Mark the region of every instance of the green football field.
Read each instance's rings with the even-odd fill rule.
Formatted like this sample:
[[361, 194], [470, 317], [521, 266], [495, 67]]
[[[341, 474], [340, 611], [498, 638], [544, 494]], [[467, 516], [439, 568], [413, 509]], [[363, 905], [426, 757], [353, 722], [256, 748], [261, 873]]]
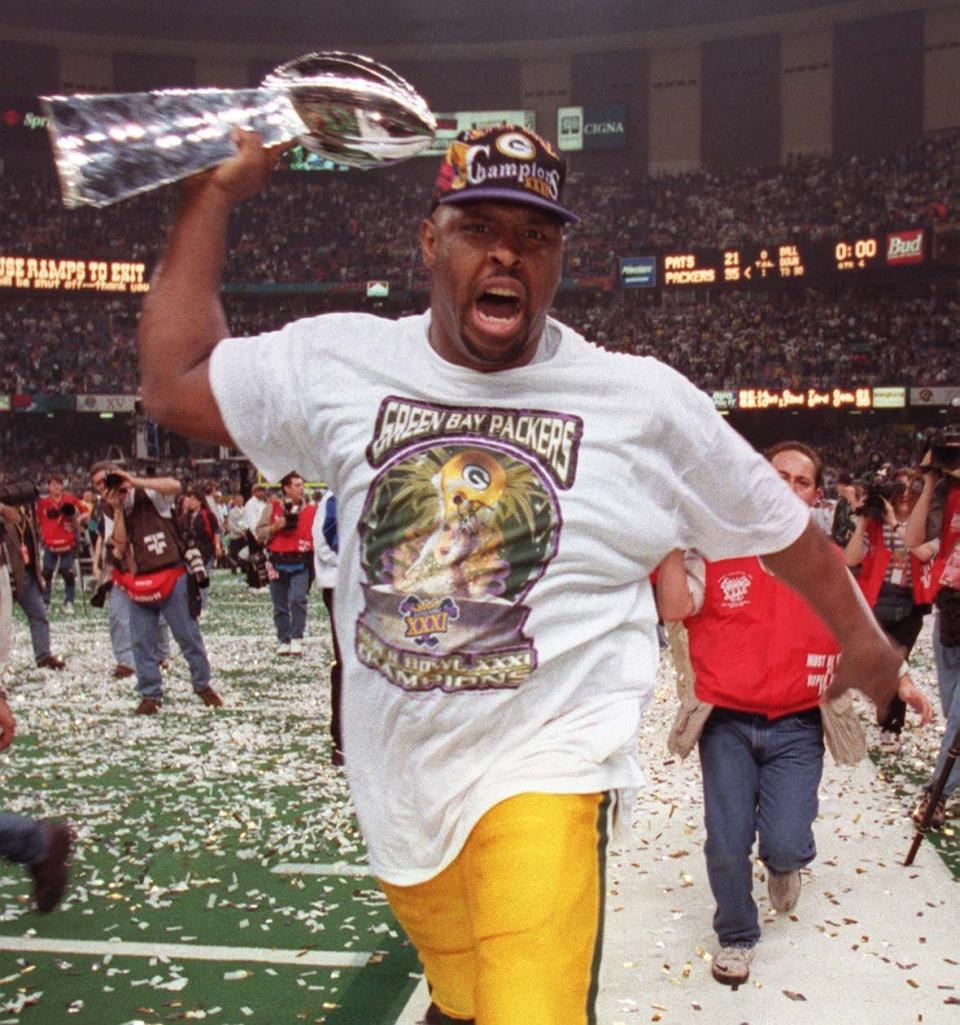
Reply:
[[[313, 593], [303, 660], [275, 658], [271, 606], [266, 592], [250, 593], [239, 579], [216, 573], [209, 606], [201, 621], [214, 669], [214, 682], [227, 707], [207, 710], [192, 693], [183, 659], [175, 652], [162, 711], [154, 717], [135, 717], [136, 691], [130, 680], [114, 681], [105, 612], [86, 607], [69, 619], [53, 606], [53, 648], [69, 662], [63, 674], [34, 668], [24, 620], [17, 610], [14, 652], [7, 683], [18, 724], [16, 741], [0, 758], [3, 808], [32, 816], [67, 818], [79, 832], [70, 889], [60, 909], [45, 917], [29, 910], [29, 880], [23, 867], [0, 862], [0, 1025], [144, 1025], [201, 1021], [211, 1025], [281, 1025], [311, 1021], [336, 1025], [394, 1025], [419, 979], [419, 964], [369, 875], [342, 771], [330, 765], [328, 670], [331, 655], [326, 617], [318, 593]], [[876, 758], [880, 781], [906, 808], [934, 761], [939, 732], [911, 730], [899, 756]], [[930, 841], [960, 878], [960, 839], [954, 821]], [[933, 696], [937, 690], [927, 627], [914, 655], [915, 674]]]
[[201, 623], [225, 709], [206, 709], [192, 693], [185, 663], [177, 651], [166, 679], [164, 707], [156, 717], [135, 717], [136, 693], [130, 680], [114, 681], [105, 612], [85, 608], [69, 619], [53, 607], [53, 649], [69, 663], [64, 674], [33, 669], [25, 623], [19, 613], [9, 685], [18, 727], [15, 743], [0, 759], [4, 808], [31, 816], [67, 818], [79, 832], [70, 889], [60, 909], [45, 917], [29, 910], [29, 880], [21, 865], [0, 864], [0, 1023], [122, 1025], [201, 1021], [216, 1025], [317, 1022], [333, 1025], [393, 1025], [419, 979], [419, 964], [369, 875], [342, 771], [330, 765], [328, 671], [331, 656], [325, 610], [313, 592], [304, 659], [275, 658], [270, 601], [266, 592], [249, 593], [238, 577], [217, 573]]

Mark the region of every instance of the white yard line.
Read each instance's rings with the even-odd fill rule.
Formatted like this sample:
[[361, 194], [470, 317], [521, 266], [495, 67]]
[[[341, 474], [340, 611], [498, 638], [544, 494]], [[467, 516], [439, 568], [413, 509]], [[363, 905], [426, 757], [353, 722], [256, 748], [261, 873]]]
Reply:
[[244, 962], [320, 967], [363, 967], [370, 961], [370, 953], [349, 953], [337, 951], [299, 950], [247, 947], [194, 945], [188, 944], [117, 942], [10, 936], [0, 936], [0, 950], [21, 953], [40, 953], [175, 959], [180, 960], [219, 961], [225, 964]]
[[353, 864], [344, 862], [315, 864], [309, 863], [281, 863], [276, 865], [271, 869], [272, 873], [282, 875], [334, 876], [358, 878], [365, 878], [371, 875], [369, 866], [362, 864]]

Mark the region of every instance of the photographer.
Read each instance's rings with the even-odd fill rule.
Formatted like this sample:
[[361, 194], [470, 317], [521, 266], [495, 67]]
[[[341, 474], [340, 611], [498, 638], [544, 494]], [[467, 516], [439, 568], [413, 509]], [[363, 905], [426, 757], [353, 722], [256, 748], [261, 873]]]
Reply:
[[208, 600], [210, 573], [216, 561], [222, 554], [219, 521], [211, 510], [203, 495], [194, 487], [190, 487], [183, 493], [178, 524], [185, 546], [188, 550], [194, 548], [200, 553], [206, 583], [201, 576], [197, 581], [201, 603], [201, 608], [205, 608]]
[[[844, 549], [845, 563], [851, 569], [861, 567], [857, 580], [879, 624], [891, 639], [904, 650], [904, 658], [908, 659], [921, 629], [924, 615], [930, 611], [930, 571], [924, 566], [934, 557], [937, 545], [932, 542], [908, 548], [903, 539], [905, 525], [920, 496], [921, 481], [908, 466], [893, 472], [889, 480], [878, 480], [868, 485], [863, 501], [853, 514], [855, 529]], [[880, 748], [887, 753], [895, 753], [899, 748], [906, 715], [906, 704], [895, 696], [887, 713], [877, 721], [881, 729]]]
[[43, 600], [48, 609], [51, 601], [54, 575], [58, 570], [65, 584], [64, 611], [72, 615], [75, 610], [76, 578], [75, 563], [78, 538], [78, 522], [82, 522], [84, 515], [88, 511], [80, 499], [64, 489], [62, 476], [50, 475], [48, 482], [48, 494], [37, 501], [37, 513], [43, 545], [42, 564], [42, 574], [44, 582]]
[[268, 556], [268, 576], [278, 643], [277, 656], [301, 656], [308, 606], [308, 596], [313, 574], [313, 552], [312, 527], [317, 507], [305, 502], [304, 480], [298, 472], [291, 472], [281, 479], [282, 499], [272, 499], [264, 508], [256, 532], [257, 540], [266, 545]]
[[39, 533], [36, 526], [35, 505], [37, 494], [36, 488], [29, 484], [13, 484], [0, 489], [0, 518], [5, 562], [9, 569], [14, 596], [27, 617], [34, 655], [38, 667], [62, 671], [66, 664], [50, 652], [50, 628], [43, 596], [44, 581], [41, 573]]
[[114, 527], [109, 543], [114, 587], [121, 587], [131, 600], [130, 623], [138, 690], [141, 699], [135, 714], [156, 714], [162, 702], [163, 683], [158, 655], [159, 627], [161, 616], [168, 624], [189, 666], [194, 690], [206, 706], [219, 707], [223, 703], [210, 684], [210, 667], [199, 626], [191, 609], [185, 552], [171, 514], [173, 502], [181, 487], [179, 481], [172, 477], [139, 479], [113, 467], [105, 476], [105, 501], [110, 506]]
[[[960, 425], [952, 425], [934, 435], [920, 465], [923, 472], [923, 487], [918, 500], [904, 527], [904, 543], [912, 548], [929, 541], [939, 545], [932, 569], [932, 590], [936, 609], [933, 634], [933, 642], [942, 712], [947, 723], [934, 771], [924, 787], [924, 795], [913, 813], [914, 820], [920, 823], [930, 803], [933, 786], [944, 768], [951, 744], [960, 729]], [[957, 759], [946, 781], [941, 798], [934, 809], [931, 825], [940, 829], [946, 822], [946, 799], [960, 786], [960, 760]]]

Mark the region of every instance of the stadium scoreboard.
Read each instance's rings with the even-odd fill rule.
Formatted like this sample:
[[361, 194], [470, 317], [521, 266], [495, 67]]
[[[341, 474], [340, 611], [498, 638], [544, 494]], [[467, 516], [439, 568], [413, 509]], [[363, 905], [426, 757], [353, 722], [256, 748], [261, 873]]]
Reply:
[[658, 254], [620, 259], [620, 285], [625, 288], [661, 286], [666, 289], [689, 287], [740, 287], [854, 277], [901, 267], [923, 265], [928, 259], [925, 228], [903, 230], [822, 240], [708, 249], [666, 250]]

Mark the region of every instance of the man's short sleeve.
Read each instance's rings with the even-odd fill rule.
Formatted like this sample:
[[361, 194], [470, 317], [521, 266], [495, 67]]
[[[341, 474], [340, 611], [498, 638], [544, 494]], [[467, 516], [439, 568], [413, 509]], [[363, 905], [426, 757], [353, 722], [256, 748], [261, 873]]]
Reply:
[[673, 428], [682, 440], [683, 458], [676, 461], [683, 467], [677, 497], [681, 536], [679, 547], [694, 548], [709, 560], [767, 554], [783, 550], [799, 538], [810, 522], [811, 509], [790, 490], [765, 458], [755, 451], [716, 411], [710, 398], [681, 377], [682, 385], [672, 382], [683, 392], [672, 400], [675, 420]]
[[315, 448], [307, 442], [311, 434], [304, 403], [307, 375], [314, 347], [302, 326], [315, 321], [296, 321], [279, 331], [254, 337], [227, 339], [220, 342], [211, 355], [209, 370], [211, 388], [227, 429], [236, 444], [269, 479], [278, 479], [293, 469], [310, 479], [324, 476]]

